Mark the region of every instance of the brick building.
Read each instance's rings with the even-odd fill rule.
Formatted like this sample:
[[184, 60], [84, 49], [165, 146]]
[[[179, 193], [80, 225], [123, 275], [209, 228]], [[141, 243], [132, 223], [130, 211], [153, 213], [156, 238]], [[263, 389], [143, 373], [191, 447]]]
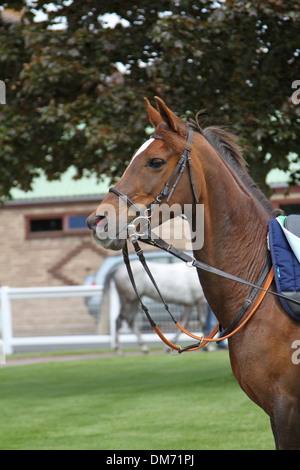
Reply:
[[107, 253], [94, 243], [85, 223], [86, 218], [98, 205], [102, 195], [108, 191], [107, 183], [98, 183], [95, 178], [84, 178], [77, 181], [72, 179], [73, 169], [65, 173], [60, 181], [49, 182], [42, 176], [35, 181], [33, 190], [27, 193], [17, 190], [13, 190], [13, 200], [6, 203], [0, 207], [0, 237], [2, 248], [0, 268], [0, 284], [14, 287], [64, 285], [73, 285], [82, 284], [86, 276], [96, 270], [100, 265]]
[[[103, 260], [109, 253], [96, 245], [85, 223], [86, 218], [98, 205], [102, 195], [107, 192], [108, 186], [106, 182], [98, 182], [95, 177], [73, 180], [74, 169], [70, 169], [59, 181], [48, 182], [43, 175], [35, 180], [32, 191], [28, 192], [12, 190], [13, 199], [0, 206], [0, 235], [1, 245], [0, 284], [12, 287], [31, 287], [73, 285], [82, 285], [86, 276], [96, 272]], [[77, 334], [92, 334], [96, 332], [96, 322], [87, 312], [83, 299], [58, 299], [55, 306], [46, 299], [20, 301], [12, 300], [14, 336]]]

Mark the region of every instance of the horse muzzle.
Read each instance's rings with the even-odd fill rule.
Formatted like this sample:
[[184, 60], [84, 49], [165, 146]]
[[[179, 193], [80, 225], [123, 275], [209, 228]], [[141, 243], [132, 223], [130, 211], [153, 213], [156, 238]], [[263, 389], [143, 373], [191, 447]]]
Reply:
[[126, 226], [120, 230], [117, 224], [112, 221], [110, 222], [108, 217], [104, 215], [98, 214], [87, 219], [87, 225], [92, 232], [92, 236], [95, 242], [102, 247], [106, 249], [110, 249], [116, 251], [122, 249], [125, 241], [127, 237], [127, 233]]

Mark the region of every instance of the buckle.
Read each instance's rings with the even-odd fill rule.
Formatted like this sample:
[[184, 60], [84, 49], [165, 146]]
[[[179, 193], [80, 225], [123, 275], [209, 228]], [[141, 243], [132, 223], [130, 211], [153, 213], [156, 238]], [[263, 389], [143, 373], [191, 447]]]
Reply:
[[[134, 241], [143, 236], [148, 235], [150, 228], [150, 221], [148, 217], [146, 216], [139, 216], [129, 223], [127, 227], [128, 231], [129, 240]], [[140, 226], [140, 228], [138, 232], [137, 227]]]
[[193, 257], [190, 258], [193, 258], [189, 261], [186, 261], [186, 265], [189, 267], [194, 267], [195, 265], [195, 261], [197, 260]]

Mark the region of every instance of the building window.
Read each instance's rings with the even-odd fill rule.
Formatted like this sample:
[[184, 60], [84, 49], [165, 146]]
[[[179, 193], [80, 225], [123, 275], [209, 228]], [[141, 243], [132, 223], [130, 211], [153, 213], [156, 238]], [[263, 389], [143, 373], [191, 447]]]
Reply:
[[88, 234], [89, 230], [86, 224], [86, 220], [89, 214], [64, 214], [60, 215], [54, 214], [56, 215], [49, 215], [45, 216], [37, 215], [29, 215], [25, 216], [26, 230], [26, 238], [35, 238], [58, 237], [73, 235]]
[[63, 223], [62, 218], [45, 218], [41, 219], [31, 219], [30, 222], [30, 231], [31, 233], [44, 232], [61, 231], [63, 227]]
[[77, 230], [87, 230], [86, 220], [88, 216], [86, 215], [68, 215], [70, 216], [66, 216], [66, 226], [67, 224], [66, 230], [70, 231]]

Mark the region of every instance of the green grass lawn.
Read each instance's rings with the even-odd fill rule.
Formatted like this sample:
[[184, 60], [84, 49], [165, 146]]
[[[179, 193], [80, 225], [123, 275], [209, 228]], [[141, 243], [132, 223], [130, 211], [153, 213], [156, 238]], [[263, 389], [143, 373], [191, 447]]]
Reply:
[[0, 449], [92, 449], [115, 450], [179, 450], [212, 449], [275, 449], [268, 417], [245, 396], [232, 375], [227, 352], [200, 353], [184, 353], [178, 356], [155, 354], [147, 356], [131, 356], [83, 360], [68, 362], [42, 363], [31, 365], [0, 368], [0, 395], [1, 411], [0, 434]]

